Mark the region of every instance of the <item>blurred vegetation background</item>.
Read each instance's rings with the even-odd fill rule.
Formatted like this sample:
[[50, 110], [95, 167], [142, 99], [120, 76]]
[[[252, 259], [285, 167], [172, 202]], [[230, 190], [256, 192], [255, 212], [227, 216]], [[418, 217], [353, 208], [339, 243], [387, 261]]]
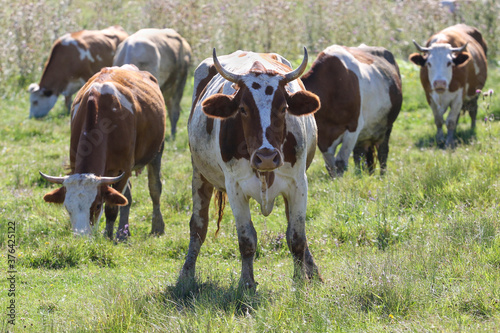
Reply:
[[7, 0], [0, 0], [0, 79], [0, 95], [3, 99], [23, 90], [32, 82], [38, 82], [52, 44], [56, 39], [66, 33], [86, 29], [95, 30], [116, 24], [120, 25], [130, 34], [142, 28], [173, 28], [183, 35], [192, 46], [194, 57], [192, 71], [201, 60], [211, 55], [211, 48], [216, 47], [220, 54], [229, 53], [237, 49], [243, 49], [262, 52], [270, 51], [279, 53], [292, 61], [302, 57], [302, 47], [306, 46], [310, 52], [311, 60], [322, 50], [332, 44], [355, 46], [361, 43], [386, 47], [400, 59], [405, 59], [414, 49], [412, 39], [422, 43], [433, 33], [447, 26], [459, 23], [465, 23], [479, 28], [489, 45], [489, 60], [498, 58], [498, 41], [500, 37], [500, 0], [457, 1], [452, 8], [443, 5], [437, 0], [317, 0], [313, 1], [295, 0], [290, 1], [276, 0], [165, 0], [131, 1], [111, 0], [103, 2], [94, 2], [79, 0], [21, 0], [14, 2]]

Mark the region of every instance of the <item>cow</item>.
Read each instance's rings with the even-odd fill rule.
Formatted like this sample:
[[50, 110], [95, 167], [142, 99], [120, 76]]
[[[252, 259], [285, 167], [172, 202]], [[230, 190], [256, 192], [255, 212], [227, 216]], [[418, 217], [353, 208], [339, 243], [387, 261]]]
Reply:
[[104, 67], [112, 65], [113, 57], [118, 46], [128, 35], [120, 26], [112, 26], [102, 30], [83, 30], [66, 34], [56, 40], [52, 47], [49, 57], [44, 67], [43, 73], [39, 84], [31, 83], [28, 89], [30, 96], [30, 118], [40, 118], [46, 116], [56, 103], [59, 95], [63, 94], [68, 113], [71, 107], [72, 96], [96, 73]]
[[141, 70], [148, 71], [155, 76], [159, 83], [167, 108], [171, 126], [171, 138], [175, 138], [177, 124], [181, 109], [180, 104], [187, 77], [192, 55], [190, 46], [184, 38], [172, 29], [141, 29], [127, 38], [119, 47], [113, 61], [113, 66], [120, 66], [126, 64], [134, 64]]
[[45, 201], [51, 203], [63, 203], [70, 216], [73, 233], [79, 235], [90, 235], [96, 230], [105, 202], [106, 234], [109, 238], [113, 238], [113, 227], [118, 214], [118, 206], [121, 206], [117, 238], [121, 240], [128, 236], [128, 218], [131, 201], [130, 186], [126, 186], [133, 170], [139, 173], [147, 165], [149, 191], [153, 203], [152, 224], [151, 234], [164, 234], [164, 224], [160, 208], [160, 198], [162, 187], [160, 176], [161, 159], [166, 128], [166, 114], [164, 101], [156, 80], [149, 72], [139, 71], [133, 64], [120, 67], [110, 67], [104, 68], [87, 82], [76, 95], [71, 111], [70, 174], [62, 177], [49, 176], [41, 174], [47, 181], [63, 185], [43, 196]]
[[428, 103], [433, 111], [435, 124], [437, 128], [436, 142], [441, 146], [444, 141], [444, 136], [442, 128], [444, 121], [443, 116], [449, 107], [450, 112], [446, 120], [446, 126], [448, 131], [445, 144], [446, 147], [455, 148], [454, 134], [461, 110], [468, 111], [471, 118], [471, 130], [474, 131], [476, 123], [478, 91], [484, 87], [487, 77], [487, 45], [480, 32], [475, 28], [462, 24], [458, 24], [447, 28], [433, 35], [428, 39], [425, 47], [420, 46], [417, 42], [413, 41], [416, 47], [420, 53], [414, 53], [409, 56], [409, 60], [420, 67], [420, 78]]
[[[375, 163], [374, 155], [377, 154], [380, 165], [380, 174], [383, 175], [386, 171], [389, 148], [389, 140], [393, 125], [400, 111], [402, 103], [402, 88], [399, 68], [391, 52], [381, 47], [372, 47], [364, 45], [357, 47], [348, 47], [337, 45], [332, 45], [320, 53], [308, 72], [301, 78], [307, 90], [312, 92], [320, 98], [321, 108], [314, 114], [318, 128], [318, 146], [323, 155], [327, 170], [332, 177], [342, 176], [347, 168], [349, 156], [353, 153], [355, 164], [359, 171], [361, 156], [365, 156], [368, 169], [371, 175], [374, 171]], [[335, 156], [339, 144], [343, 145]]]
[[[179, 277], [179, 282], [195, 277], [196, 260], [207, 233], [209, 217], [208, 210], [214, 188], [218, 198], [225, 192], [234, 215], [242, 262], [240, 285], [246, 288], [255, 288], [253, 266], [257, 237], [251, 218], [249, 203], [250, 197], [259, 202], [262, 215], [267, 216], [272, 212], [275, 199], [279, 194], [283, 196], [288, 223], [286, 239], [294, 260], [294, 276], [298, 279], [321, 278], [316, 264], [308, 247], [305, 229], [308, 188], [306, 170], [313, 160], [316, 143], [316, 127], [313, 114], [319, 107], [319, 97], [305, 90], [299, 78], [307, 66], [307, 52], [305, 48], [303, 63], [293, 71], [289, 62], [277, 54], [264, 54], [240, 51], [219, 58], [213, 49], [213, 58], [204, 60], [195, 70], [194, 81], [193, 104], [188, 122], [188, 134], [193, 168], [192, 187], [193, 210], [190, 222], [190, 242], [188, 252]], [[219, 226], [221, 212], [219, 207]]]

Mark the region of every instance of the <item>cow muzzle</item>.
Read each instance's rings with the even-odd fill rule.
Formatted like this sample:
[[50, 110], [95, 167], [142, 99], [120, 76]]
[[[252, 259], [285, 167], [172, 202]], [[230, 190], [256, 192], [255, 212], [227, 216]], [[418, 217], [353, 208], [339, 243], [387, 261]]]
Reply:
[[444, 80], [435, 80], [433, 83], [433, 87], [436, 92], [439, 93], [443, 93], [446, 91], [447, 87], [447, 82]]
[[263, 148], [258, 150], [253, 153], [251, 160], [251, 167], [259, 171], [271, 171], [283, 165], [283, 160], [279, 151], [276, 149]]

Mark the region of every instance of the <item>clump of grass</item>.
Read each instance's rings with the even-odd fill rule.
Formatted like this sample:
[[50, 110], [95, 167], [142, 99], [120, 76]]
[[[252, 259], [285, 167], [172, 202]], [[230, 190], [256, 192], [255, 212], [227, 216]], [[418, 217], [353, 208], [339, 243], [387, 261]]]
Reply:
[[26, 267], [36, 268], [59, 269], [69, 268], [87, 264], [94, 264], [100, 267], [116, 267], [118, 255], [112, 243], [105, 240], [96, 239], [92, 240], [75, 239], [69, 242], [65, 242], [61, 243], [57, 242], [46, 242], [44, 247], [28, 250], [19, 260], [19, 264]]

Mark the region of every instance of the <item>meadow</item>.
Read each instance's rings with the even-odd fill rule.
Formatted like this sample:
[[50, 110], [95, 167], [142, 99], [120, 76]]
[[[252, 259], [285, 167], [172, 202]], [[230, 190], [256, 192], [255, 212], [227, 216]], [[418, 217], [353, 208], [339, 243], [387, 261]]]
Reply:
[[[439, 7], [436, 1], [275, 1], [151, 1], [90, 3], [78, 0], [0, 2], [0, 97], [0, 308], [0, 332], [467, 332], [500, 332], [500, 113], [499, 22], [500, 4], [493, 0], [464, 3], [455, 15]], [[297, 283], [292, 280], [292, 259], [285, 240], [286, 220], [282, 198], [278, 199], [270, 217], [261, 216], [259, 207], [252, 201], [252, 218], [259, 237], [255, 265], [256, 292], [238, 289], [240, 258], [233, 216], [228, 204], [217, 238], [215, 210], [197, 265], [198, 284], [178, 287], [177, 278], [187, 252], [191, 209], [191, 168], [187, 130], [193, 83], [191, 75], [185, 89], [176, 141], [167, 140], [162, 161], [162, 209], [167, 231], [162, 237], [150, 237], [151, 206], [145, 174], [132, 178], [133, 203], [130, 213], [131, 239], [118, 245], [100, 235], [92, 238], [74, 238], [65, 208], [43, 202], [43, 195], [55, 187], [38, 174], [63, 175], [69, 158], [69, 119], [61, 99], [45, 119], [29, 119], [28, 84], [37, 81], [53, 40], [67, 31], [101, 28], [118, 23], [131, 33], [142, 27], [171, 27], [182, 33], [193, 47], [194, 67], [216, 47], [223, 54], [239, 48], [277, 52], [296, 62], [301, 60], [302, 46], [307, 45], [312, 62], [318, 52], [332, 43], [355, 45], [362, 43], [385, 46], [396, 55], [403, 79], [403, 106], [391, 135], [388, 170], [384, 177], [355, 172], [352, 160], [343, 178], [329, 178], [319, 150], [308, 172], [309, 190], [306, 226], [309, 244], [325, 282]], [[433, 32], [460, 21], [479, 27], [489, 43], [489, 76], [484, 91], [494, 93], [480, 97], [476, 132], [470, 131], [470, 116], [461, 115], [457, 131], [458, 146], [454, 151], [437, 148], [434, 139], [436, 130], [431, 112], [420, 85], [418, 68], [407, 61], [408, 54], [414, 52], [411, 39], [422, 42]], [[7, 309], [13, 297], [9, 296], [8, 223], [15, 224], [15, 326], [8, 323]]]

